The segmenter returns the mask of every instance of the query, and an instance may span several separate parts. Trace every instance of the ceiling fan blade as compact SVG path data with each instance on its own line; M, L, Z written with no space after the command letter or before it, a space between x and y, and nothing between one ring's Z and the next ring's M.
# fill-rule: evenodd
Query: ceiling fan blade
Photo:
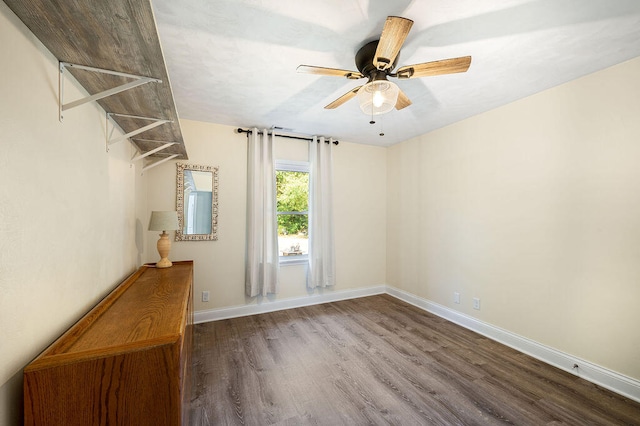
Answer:
M316 74L314 75L332 76L345 77L349 79L359 79L365 77L360 72L331 68L319 67L315 66L303 65L299 65L297 68L297 72L301 73Z
M362 86L358 86L343 95L326 106L323 108L328 109L334 109L340 106L349 100L356 96L357 93Z
M402 90L399 90L399 92L397 100L395 107L398 110L400 110L411 105L412 103L411 101Z
M389 16L386 20L375 54L373 61L374 66L379 70L385 70L391 68L413 24L412 20L400 17L393 16Z
M464 57L454 58L418 64L400 67L396 73L396 77L400 79L404 79L429 76L466 72L470 66L471 60L471 56L466 56Z

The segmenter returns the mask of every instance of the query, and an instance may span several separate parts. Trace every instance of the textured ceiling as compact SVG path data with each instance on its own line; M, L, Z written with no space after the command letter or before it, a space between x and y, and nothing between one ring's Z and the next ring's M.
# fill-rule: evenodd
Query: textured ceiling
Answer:
M275 126L291 129L292 133L323 135L350 142L386 146L400 142L635 57L640 56L640 0L459 0L454 2L443 0L321 0L311 1L289 0L152 0L179 117L241 127L269 128ZM398 66L469 55L473 58L467 73L395 81L414 103L407 108L376 117L376 124L369 125L370 118L361 112L355 98L335 110L324 110L324 106L351 89L367 81L296 73L296 67L301 64L355 70L354 55L364 43L379 38L386 18L391 15L412 19L414 24L401 51Z

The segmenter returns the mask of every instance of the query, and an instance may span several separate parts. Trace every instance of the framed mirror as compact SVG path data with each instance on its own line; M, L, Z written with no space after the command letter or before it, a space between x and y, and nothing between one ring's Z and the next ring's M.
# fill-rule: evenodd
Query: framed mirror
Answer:
M177 162L177 175L176 208L178 216L179 227L175 234L175 241L194 241L217 240L218 192L218 167L185 164Z

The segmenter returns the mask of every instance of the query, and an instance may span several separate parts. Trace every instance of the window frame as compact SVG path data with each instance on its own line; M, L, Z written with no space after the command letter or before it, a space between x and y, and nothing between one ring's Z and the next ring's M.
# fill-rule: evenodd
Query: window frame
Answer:
M310 162L304 161L287 160L277 159L275 163L275 170L278 171L299 172L310 173ZM278 246L279 260L279 264L285 266L291 265L306 264L308 263L308 253L303 255L295 256L282 256ZM306 214L308 219L309 211L303 212L282 212L278 211L276 206L276 215L285 214L298 214L302 215ZM310 191L308 191L308 198L310 204ZM275 174L274 179L275 181Z

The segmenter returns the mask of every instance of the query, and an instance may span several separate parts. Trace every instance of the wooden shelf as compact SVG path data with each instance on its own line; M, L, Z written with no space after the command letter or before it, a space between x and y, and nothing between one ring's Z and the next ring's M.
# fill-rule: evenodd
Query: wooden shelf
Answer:
M160 79L162 83L149 83L96 101L106 112L111 113L172 120L138 135L132 141L142 153L148 152L167 142L177 143L151 156L158 158L178 154L177 159L188 159L187 155L150 1L146 0L122 0L67 2L52 2L48 0L5 0L5 2L54 56L63 62ZM128 82L127 78L71 68L67 69L91 95ZM149 122L114 115L113 120L127 133L137 130Z

